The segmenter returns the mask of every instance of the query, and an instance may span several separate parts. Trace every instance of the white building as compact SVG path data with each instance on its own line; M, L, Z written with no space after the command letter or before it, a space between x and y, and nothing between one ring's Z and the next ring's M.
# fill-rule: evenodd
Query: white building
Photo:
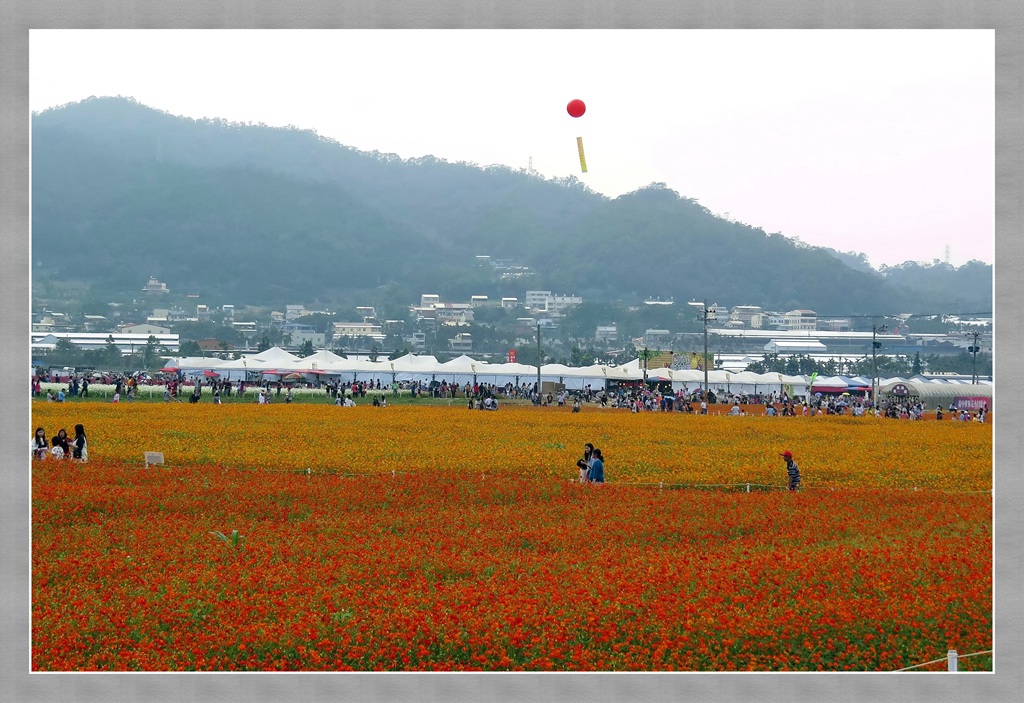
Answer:
M472 338L470 333L459 333L453 338L449 340L450 351L457 352L467 353L472 351Z
M535 310L547 310L547 302L551 295L551 291L528 291L525 292L525 305L528 309Z
M333 338L344 337L357 337L366 336L376 339L383 340L385 336L380 325L364 322L336 322L332 324Z
M414 306L410 307L410 310L413 314L417 322L429 320L432 325L435 321L436 311L432 304L431 306Z
M849 331L853 325L849 318L831 318L829 319L819 319L817 322L817 329L836 331Z
M150 324L158 324L172 322L197 321L197 318L191 317L181 308L175 307L168 309L158 308L154 309L151 315L147 316L147 322Z
M474 314L469 304L461 303L448 303L446 304L436 304L434 307L435 319L437 324L452 325L471 325L474 320Z
M595 343L613 344L617 342L618 338L616 325L608 325L606 326L597 326L595 334Z
M488 296L484 295L472 295L470 302L471 307L480 307L486 305L488 301Z
M240 322L232 322L231 324L232 328L247 338L254 336L257 332L257 323L254 321L242 321Z
M420 351L424 350L426 347L426 333L417 331L412 333L408 336L404 337L404 341L411 345L415 350Z
M91 332L94 331L101 331L110 327L110 323L109 321L105 316L99 315L85 314L83 317L83 331Z
M738 322L747 327L753 327L752 322L755 316L760 316L763 310L760 306L746 305L741 305L732 307L729 317L730 321Z
M512 297L502 297L501 300L501 307L505 309L511 309L517 307L519 303L518 298Z
M816 330L817 326L817 317L815 312L808 310L793 310L786 313L787 327L790 330Z
M119 328L119 331L126 334L145 335L167 335L171 333L171 329L146 323L144 324L126 325Z
M764 352L771 354L787 355L790 354L821 354L827 352L827 347L819 341L815 339L793 340L773 339L764 346Z
M154 277L151 276L142 290L143 293L158 294L166 294L170 292L165 283L159 281Z
M758 316L753 319L760 323L751 324L753 328L760 329L771 328L781 330L788 330L789 320L785 314L776 312L767 312L767 311Z
M526 291L525 296L525 303L526 307L532 310L554 313L560 313L567 308L582 304L582 298L578 296L566 294L554 294L550 291Z
M576 306L583 304L582 298L579 296L563 294L556 294L549 297L546 308L547 312L562 313L565 309Z
M304 305L286 305L286 309L284 318L286 322L291 322L302 316L305 312Z
M175 353L179 351L179 334L135 334L118 331L114 332L86 333L72 332L31 333L30 340L32 349L53 349L59 339L66 339L83 350L95 350L105 348L110 337L123 355L138 352L145 348L151 336L155 338L157 347L166 349L170 353Z
M293 346L301 346L308 341L312 344L314 348L320 349L325 347L326 341L324 333L318 332L310 325L298 323L288 323L283 325L280 329L283 335L289 335L290 343Z
M436 294L421 294L421 299L419 307L423 308L430 307L436 305L440 303L440 296Z

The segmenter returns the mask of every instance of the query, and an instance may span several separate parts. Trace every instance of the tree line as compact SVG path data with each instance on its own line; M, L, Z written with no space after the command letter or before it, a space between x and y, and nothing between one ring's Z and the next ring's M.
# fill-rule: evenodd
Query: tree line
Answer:
M925 373L946 373L969 375L976 371L979 376L987 377L992 375L992 354L978 353L975 361L974 355L965 351L955 355L923 354L917 352L913 355L877 355L873 361L871 357L848 361L832 359L816 360L806 355L790 355L766 354L762 361L750 363L745 369L757 373L768 373L775 372L790 375L810 375L814 373L824 376L872 376L876 369L878 374L884 376L910 376Z

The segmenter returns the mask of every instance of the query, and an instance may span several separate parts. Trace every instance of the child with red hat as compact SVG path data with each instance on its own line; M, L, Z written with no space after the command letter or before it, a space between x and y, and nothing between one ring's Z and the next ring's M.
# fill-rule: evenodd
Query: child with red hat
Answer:
M779 455L784 458L786 463L788 478L788 482L787 486L789 491L798 491L800 484L800 476L799 469L793 458L792 454L788 449Z

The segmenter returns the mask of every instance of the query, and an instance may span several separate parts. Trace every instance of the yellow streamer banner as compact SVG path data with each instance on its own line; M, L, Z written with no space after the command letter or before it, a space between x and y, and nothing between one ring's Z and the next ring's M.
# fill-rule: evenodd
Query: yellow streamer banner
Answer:
M582 137L577 137L577 143L580 161L582 172L585 173L587 172L587 168L584 153L583 145L582 141Z

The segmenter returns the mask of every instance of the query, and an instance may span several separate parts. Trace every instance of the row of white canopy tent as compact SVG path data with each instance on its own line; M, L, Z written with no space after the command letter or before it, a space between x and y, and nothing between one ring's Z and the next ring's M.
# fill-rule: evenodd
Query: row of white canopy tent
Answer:
M304 358L275 347L258 354L231 361L202 357L170 359L165 368L178 370L186 376L206 375L232 381L245 380L261 377L276 381L291 374L293 379L339 381L418 382L478 383L502 386L508 383L515 385L532 384L537 380L537 367L518 363L491 364L463 355L442 364L434 356L408 354L397 359L376 361L347 359L324 349ZM540 370L541 382L557 382L572 390L580 390L588 386L596 390L605 387L608 381L637 381L645 378L639 359L621 366L595 365L584 367L572 367L559 364L544 364ZM781 391L785 385L791 393L800 395L806 391L807 381L803 376L789 376L777 373L757 374L750 372L733 373L714 369L707 374L711 389L742 393ZM659 368L647 370L647 379L671 382L674 390L699 388L704 380L704 372L700 370Z
M420 382L477 383L503 386L509 383L519 386L536 382L538 367L516 363L492 364L463 355L442 364L434 356L408 354L397 359L372 361L343 358L325 349L303 358L275 347L254 355L231 361L202 357L170 359L166 368L179 370L186 376L206 375L233 381L263 378L275 381L284 378L307 381L374 382ZM808 392L809 378L802 375L708 370L708 384L713 391L743 394L781 392L800 397ZM541 382L557 382L572 390L582 390L588 385L595 390L605 388L608 381L639 381L645 377L640 360L636 359L621 366L594 365L586 367L571 367L559 364L545 364L540 369ZM671 382L673 390L700 388L705 380L703 369L647 369L647 380ZM871 380L863 378L819 377L814 380L812 391L856 391L870 388ZM879 386L906 380L899 378L879 379Z

